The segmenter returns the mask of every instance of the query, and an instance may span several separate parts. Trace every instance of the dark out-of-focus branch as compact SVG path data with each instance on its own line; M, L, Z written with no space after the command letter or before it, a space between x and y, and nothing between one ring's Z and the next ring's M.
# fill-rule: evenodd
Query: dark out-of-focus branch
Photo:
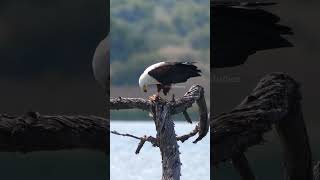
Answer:
M280 73L271 73L263 78L258 84L251 94L245 98L243 102L234 109L228 113L224 113L213 118L210 123L211 129L211 153L213 156L212 166L215 166L222 162L231 160L235 163L235 167L239 172L243 179L254 179L253 175L245 158L244 153L249 147L263 143L263 134L271 130L274 124L279 135L280 140L284 150L284 172L286 180L296 180L300 179L313 180L313 173L311 153L307 132L302 114L302 110L300 102L301 96L298 83L286 74Z
M14 116L3 114L0 115L0 152L21 152L25 153L33 151L49 151L56 150L79 149L86 149L95 150L107 153L109 152L109 121L103 118L94 116L85 116L43 115L36 112L30 112L20 116Z

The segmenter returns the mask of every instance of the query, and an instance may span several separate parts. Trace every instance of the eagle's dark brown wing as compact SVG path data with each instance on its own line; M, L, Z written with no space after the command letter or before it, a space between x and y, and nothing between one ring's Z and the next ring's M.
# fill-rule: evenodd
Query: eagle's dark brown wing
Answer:
M186 82L189 78L194 77L201 76L200 73L201 71L193 64L195 63L185 62L166 62L165 64L150 71L147 73L161 83L165 85L169 85L170 84Z

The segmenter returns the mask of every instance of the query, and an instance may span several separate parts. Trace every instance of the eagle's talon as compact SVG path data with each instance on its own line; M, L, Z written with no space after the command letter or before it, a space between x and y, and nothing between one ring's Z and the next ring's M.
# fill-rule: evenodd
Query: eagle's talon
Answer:
M171 102L175 102L175 95L173 93L172 96Z
M161 99L160 98L159 94L155 94L151 96L149 96L149 99L153 101L157 101Z
M160 95L158 94L155 95L155 100L160 100Z
M155 101L154 96L149 96L149 98L148 99L152 101L154 101L154 99Z

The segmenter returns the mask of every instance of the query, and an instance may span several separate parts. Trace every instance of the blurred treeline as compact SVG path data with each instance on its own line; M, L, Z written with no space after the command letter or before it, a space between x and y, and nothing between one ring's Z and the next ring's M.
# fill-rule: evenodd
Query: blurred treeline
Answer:
M138 77L147 66L153 63L161 61L181 61L185 60L199 62L199 66L203 71L205 76L209 79L210 45L210 11L209 0L178 0L174 1L170 0L110 0L111 7L110 12L111 18L111 37L112 41L111 56L111 81L112 85L136 85Z

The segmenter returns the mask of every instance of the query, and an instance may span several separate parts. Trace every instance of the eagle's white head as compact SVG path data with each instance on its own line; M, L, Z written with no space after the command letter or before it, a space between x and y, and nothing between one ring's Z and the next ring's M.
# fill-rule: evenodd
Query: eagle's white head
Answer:
M145 70L140 76L139 79L139 86L142 91L143 89L143 92L147 92L148 88L148 86L158 84L159 84L161 83L154 78L148 74L149 72L150 71L166 63L164 62L160 62L155 64L154 64L150 66L146 69Z
M139 79L139 85L140 89L144 92L147 92L148 88L148 86L158 84L160 83L158 82L152 77L148 74L148 71L144 71L144 73L142 73Z
M142 91L143 89L143 92L147 92L147 83L146 79L147 81L146 76L144 73L140 75L142 76L139 77L139 86Z

